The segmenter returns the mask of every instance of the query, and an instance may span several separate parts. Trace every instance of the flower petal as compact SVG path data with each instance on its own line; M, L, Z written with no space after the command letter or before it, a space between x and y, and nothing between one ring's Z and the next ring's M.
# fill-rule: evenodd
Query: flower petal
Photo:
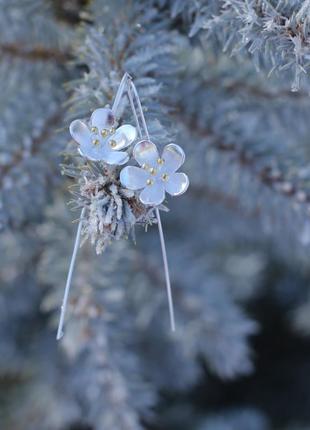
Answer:
M170 145L166 145L163 151L162 158L164 162L162 169L163 170L168 173L173 173L184 163L185 159L185 155L183 149L179 146L175 144L168 144Z
M152 142L147 140L145 140L138 142L135 146L133 151L133 155L136 160L140 165L147 164L150 166L156 166L157 161L159 157L158 152L156 145Z
M187 175L183 173L175 173L171 174L168 180L164 184L165 189L169 194L173 196L177 196L183 194L187 189L189 185L189 180Z
M164 187L162 182L157 181L152 185L147 185L141 193L140 192L139 198L142 203L146 205L149 205L156 206L162 203L165 197L165 192Z
M132 166L125 166L120 173L120 180L122 185L126 188L127 188L131 190L136 190L144 188L146 186L146 182L149 176L148 172L145 171L145 170L138 167Z
M91 143L91 135L90 131L85 123L80 120L74 120L70 125L69 130L72 137L75 141L81 145Z
M135 139L137 135L136 128L131 125L127 124L125 124L118 128L114 134L110 137L108 143L111 147L112 150L120 150L125 148L129 146ZM110 144L113 143L113 145Z
M95 145L90 142L89 143L81 144L78 149L80 153L82 156L94 161L99 161L104 160L104 159L106 155L106 151L100 142L98 145Z
M115 151L106 151L104 157L102 160L111 165L122 165L126 163L129 159L129 156L127 152Z
M90 121L92 126L98 128L99 132L103 129L110 129L113 125L115 121L114 115L111 109L107 108L101 108L97 109L92 113Z

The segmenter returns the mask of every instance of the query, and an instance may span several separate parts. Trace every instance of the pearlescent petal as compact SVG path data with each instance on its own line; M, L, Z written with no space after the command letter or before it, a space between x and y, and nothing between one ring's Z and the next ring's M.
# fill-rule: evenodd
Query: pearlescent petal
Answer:
M146 205L149 205L156 206L162 203L165 197L165 192L164 187L162 182L157 181L152 185L147 185L141 193L140 192L139 198L142 203Z
M138 167L132 166L125 166L120 173L120 179L121 183L124 187L129 189L132 190L138 190L143 188L146 186L146 182L149 177L149 173L144 170Z
M94 145L91 141L86 143L79 146L79 151L82 156L94 161L100 161L105 159L106 155L106 150L101 143Z
M156 145L152 142L150 141L145 140L138 142L135 146L133 151L133 155L137 162L142 166L143 164L147 164L154 167L157 165L157 161L159 157L158 152Z
M129 159L129 156L127 152L115 151L107 151L105 152L105 156L102 160L111 165L122 165L126 163Z
M169 178L164 184L165 189L169 194L173 196L177 196L182 194L185 193L188 188L189 184L189 180L186 174L182 173L172 173Z
M185 155L183 149L179 146L175 144L168 144L170 145L166 145L163 151L162 157L164 161L164 163L162 167L162 170L168 173L174 173L183 164L185 159Z
M103 129L111 129L115 121L114 115L111 109L107 108L100 108L98 109L97 109L92 113L90 121L92 126L98 128L99 132Z
M109 138L108 143L112 150L121 150L128 147L135 139L137 134L136 129L136 128L131 125L127 124L125 124L118 128L114 134ZM113 145L110 144L113 143Z
M80 120L74 120L70 125L69 130L72 137L75 141L81 145L83 144L87 144L91 143L91 135L90 131L85 123Z

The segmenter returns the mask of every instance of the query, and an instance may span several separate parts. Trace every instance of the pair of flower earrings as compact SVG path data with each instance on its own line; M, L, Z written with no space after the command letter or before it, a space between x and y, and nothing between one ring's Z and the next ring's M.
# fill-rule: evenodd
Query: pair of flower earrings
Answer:
M161 156L155 143L151 141L137 90L131 77L126 72L122 79L113 104L112 108L98 108L92 114L89 122L74 119L69 128L71 136L78 145L78 150L83 159L98 162L101 169L105 164L111 166L125 166L120 168L118 180L123 188L133 191L141 204L149 208L154 208L158 225L162 251L170 315L171 330L175 331L174 313L166 249L158 206L163 203L166 193L175 196L181 195L187 190L189 183L187 175L176 171L184 164L185 154L181 147L172 143L165 146ZM80 219L66 285L57 335L57 340L63 336L63 327L66 308L76 256L79 245L83 218L86 208L83 208ZM126 93L137 125L124 124L117 128L116 113L122 98Z
M189 183L187 174L175 172L184 164L185 155L181 147L173 143L166 145L161 156L155 144L149 140L141 140L135 144L133 151L133 159L138 163L139 167L130 165L123 168L120 173L120 182L126 188L135 191L140 191L139 198L143 205L158 206L164 201L166 192L173 196L181 195L187 190ZM137 132L134 126L126 124L115 129L115 118L111 109L107 108L99 108L92 113L89 125L80 120L73 121L70 126L70 134L79 145L78 150L82 156L93 161L100 161L112 165L125 165L129 160L129 156L125 149L131 146L137 137Z

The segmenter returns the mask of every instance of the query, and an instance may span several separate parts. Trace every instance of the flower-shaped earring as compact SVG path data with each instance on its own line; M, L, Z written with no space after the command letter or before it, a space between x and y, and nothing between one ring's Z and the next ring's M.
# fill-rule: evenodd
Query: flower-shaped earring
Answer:
M130 159L126 151L121 151L133 143L137 135L136 128L128 124L123 125L115 130L115 118L111 109L105 108L101 108L94 111L91 116L90 123L90 127L81 120L75 120L70 125L70 133L73 138L79 145L79 151L82 156L94 161L103 161L112 165L121 165L126 163Z
M157 206L164 201L166 191L173 196L177 196L182 194L187 190L189 183L187 175L183 173L175 173L184 162L185 155L181 147L174 144L169 144L165 146L161 157L159 157L158 151L156 146L152 141L144 140L137 143L134 148L133 156L141 167L129 166L124 167L120 174L120 180L123 186L131 190L142 190L139 196L140 201L146 205Z

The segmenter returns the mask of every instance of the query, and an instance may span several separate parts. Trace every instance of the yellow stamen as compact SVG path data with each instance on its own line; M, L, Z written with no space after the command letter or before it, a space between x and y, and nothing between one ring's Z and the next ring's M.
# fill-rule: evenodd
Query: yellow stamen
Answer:
M107 137L108 133L108 130L106 129L102 129L101 132L102 137L105 137L103 138Z

